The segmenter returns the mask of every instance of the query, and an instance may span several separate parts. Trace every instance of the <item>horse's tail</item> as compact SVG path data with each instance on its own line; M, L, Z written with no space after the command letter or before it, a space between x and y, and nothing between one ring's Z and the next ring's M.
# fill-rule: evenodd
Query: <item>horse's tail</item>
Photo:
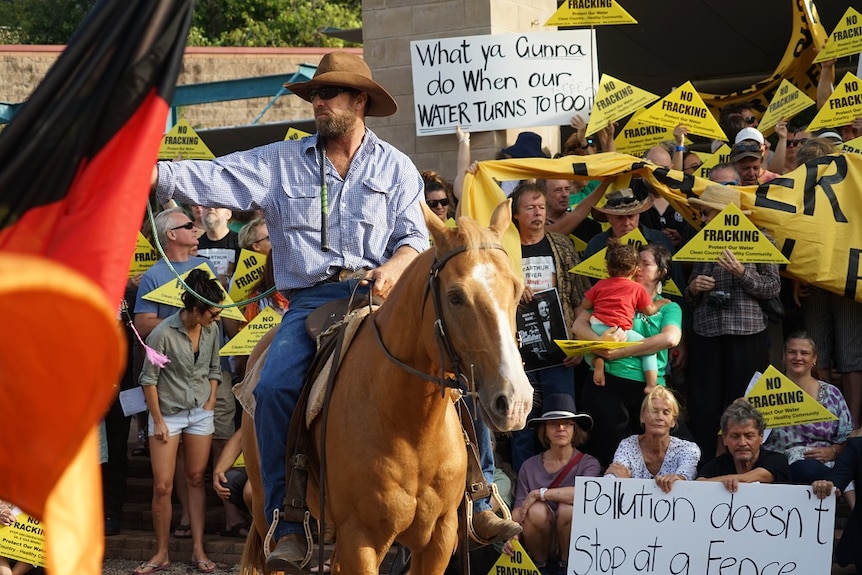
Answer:
M264 552L263 540L254 525L249 531L244 545L240 563L240 575L257 575L266 574L265 565L266 556Z

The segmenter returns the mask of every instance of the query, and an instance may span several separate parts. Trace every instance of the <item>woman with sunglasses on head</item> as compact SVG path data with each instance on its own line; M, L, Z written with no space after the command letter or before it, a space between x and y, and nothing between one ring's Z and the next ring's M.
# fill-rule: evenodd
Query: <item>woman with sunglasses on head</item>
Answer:
M424 184L424 189L425 201L428 206L441 220L445 221L454 217L456 204L453 194L451 185L437 173L431 170L420 173Z
M168 544L172 511L171 498L177 453L182 434L192 542L191 564L201 573L212 573L216 566L206 555L203 544L205 513L204 473L208 462L214 426L213 411L215 407L217 386L221 380L219 349L219 330L216 322L222 310L205 301L221 302L225 295L218 282L202 270L193 269L185 279L190 290L182 294L183 308L157 325L147 339L147 345L168 357L169 362L163 365L145 363L140 378L149 411L150 456L153 472L152 512L156 543L156 550L151 558L137 567L133 573L142 575L167 569L170 565Z

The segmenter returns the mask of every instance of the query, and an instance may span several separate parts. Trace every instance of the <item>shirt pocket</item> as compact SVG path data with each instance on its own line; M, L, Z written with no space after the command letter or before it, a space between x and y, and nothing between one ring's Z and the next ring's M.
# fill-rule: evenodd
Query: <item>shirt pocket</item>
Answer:
M356 227L358 243L371 253L381 253L386 246L388 236L391 230L393 216L389 204L392 199L393 184L373 177L368 177L361 181L362 193L359 197L347 197L348 210L349 216Z
M281 217L286 229L303 230L319 230L321 226L321 208L320 185L300 185L282 184L285 199L284 208L281 212Z

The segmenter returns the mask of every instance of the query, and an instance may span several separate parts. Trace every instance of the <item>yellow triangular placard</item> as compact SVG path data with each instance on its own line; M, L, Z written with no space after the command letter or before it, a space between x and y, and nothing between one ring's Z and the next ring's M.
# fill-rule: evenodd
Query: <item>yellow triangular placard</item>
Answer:
M282 316L271 307L267 306L246 325L238 332L236 336L223 346L219 352L220 356L240 356L249 355L254 347L266 333L281 322Z
M491 568L487 575L496 575L502 573L508 574L529 575L541 575L538 569L518 539L512 539L511 544L513 551L512 557L502 552L498 559Z
M727 144L723 144L714 154L705 154L697 153L703 162L698 171L701 174L707 174L703 177L708 177L711 170L717 165L721 163L729 163L730 161L731 148Z
M215 157L186 119L180 119L167 134L163 136L158 152L158 160L210 160Z
M765 263L786 264L790 263L769 240L742 212L735 204L731 203L716 216L673 256L673 261L708 262L716 262L724 249L730 249L740 263Z
M629 14L614 0L564 0L558 9L545 24L545 26L583 26L629 24L637 24L636 20Z
M780 84L759 123L758 130L765 135L770 130L782 119L786 121L793 117L800 112L815 104L815 101L801 90L792 84L787 79L783 79Z
M626 342L586 340L553 340L566 354L568 358L597 350L605 350L616 349L641 344L643 341L631 342Z
M152 245L139 230L136 242L135 249L132 259L129 272L129 278L144 272L151 267L159 259L159 255Z
M809 125L808 131L813 132L822 128L842 126L851 124L855 118L862 117L862 80L848 71L840 83Z
M246 249L241 249L240 260L236 267L231 281L229 294L235 303L246 299L249 295L254 287L263 275L264 271L264 267L267 259L265 255Z
M184 289L178 280L174 279L166 282L161 286L142 296L142 298L153 302L180 308L184 307L181 298ZM241 321L246 321L241 312L235 307L229 307L224 309L220 316ZM208 273L211 279L217 279L210 266L206 263L202 263L193 269L200 269ZM229 305L234 303L219 281L219 285L224 295L224 299L221 305ZM184 280L186 279L191 270L179 276Z
M298 140L311 135L310 133L290 127L287 132L285 136L284 140Z
M836 420L836 416L803 390L794 382L777 370L774 366L770 365L754 385L746 397L749 401L764 417L768 428L782 427L790 425L805 424Z
M581 253L585 250L587 246L587 242L578 237L573 234L569 234L569 238L573 241L573 243L577 252Z
M672 129L681 123L686 126L690 134L727 141L727 137L721 129L716 119L710 112L689 80L682 86L660 100L637 118L642 122Z
M659 98L659 96L621 81L604 73L599 82L599 90L594 100L586 133L587 137L605 128L609 123L625 117L643 108Z
M577 265L571 268L569 272L578 274L598 279L603 279L608 277L607 269L605 260L606 256L607 248L602 249ZM639 229L637 228L624 235L620 240L622 244L635 244L636 246L647 245L647 241Z
M8 558L31 565L45 567L45 523L25 513L20 508L14 507L10 510L15 517L14 523L8 526L0 523L0 557Z
M635 114L629 121L623 129L619 131L614 141L615 147L618 152L629 154L638 157L643 157L648 149L665 141L674 141L673 129L640 122L642 111ZM690 145L691 141L686 138L686 143Z
M849 7L829 36L825 45L814 59L814 63L836 58L858 54L862 51L862 14L851 7Z
M842 144L841 151L847 153L851 153L862 154L862 137L859 137Z
M679 288L672 279L668 278L662 289L662 295L672 295L682 297L682 294Z

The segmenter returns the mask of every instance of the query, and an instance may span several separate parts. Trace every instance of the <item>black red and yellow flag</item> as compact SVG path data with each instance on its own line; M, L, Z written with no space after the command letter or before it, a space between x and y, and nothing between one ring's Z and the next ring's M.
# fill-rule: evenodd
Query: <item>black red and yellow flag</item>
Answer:
M149 182L180 65L192 12L192 0L103 0L94 7L54 66L8 126L0 134L0 319L0 432L0 499L8 500L45 523L47 568L52 573L100 574L103 545L100 480L95 427L112 400L124 359L125 343L117 324L117 309L122 298L129 263L149 191Z

